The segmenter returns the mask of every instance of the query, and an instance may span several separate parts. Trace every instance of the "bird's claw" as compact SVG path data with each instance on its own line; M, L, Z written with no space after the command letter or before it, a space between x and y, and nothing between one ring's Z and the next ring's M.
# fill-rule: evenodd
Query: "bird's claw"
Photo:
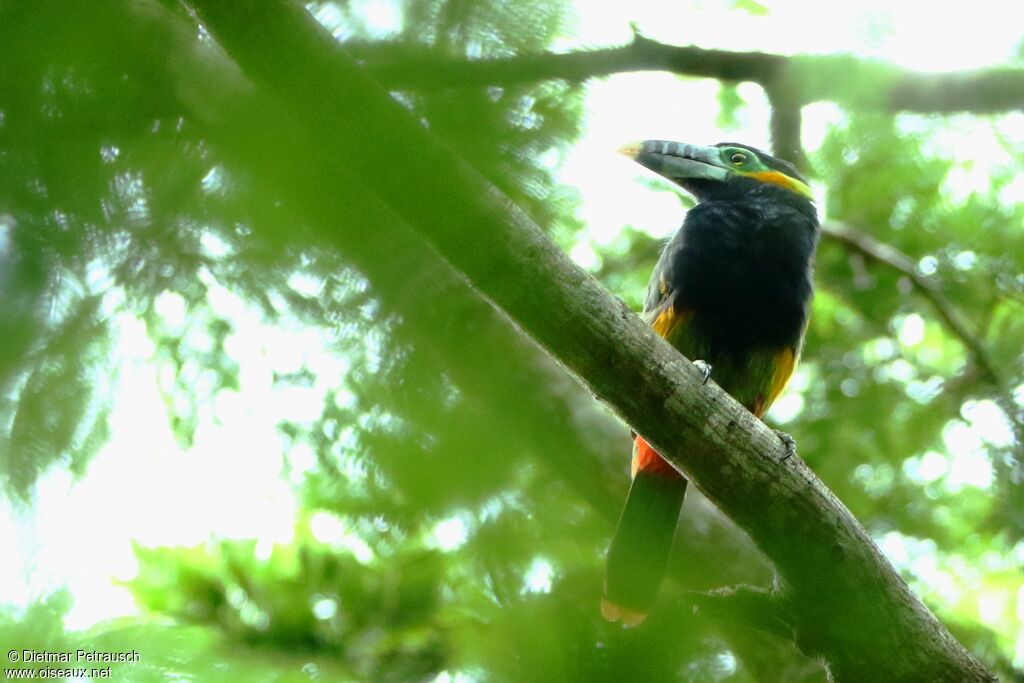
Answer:
M693 365L701 372L702 380L702 385L706 385L712 374L712 365L706 361L697 359L693 361Z
M783 463L793 456L797 454L796 441L788 434L780 430L775 429L775 432L786 447L786 453L782 460Z

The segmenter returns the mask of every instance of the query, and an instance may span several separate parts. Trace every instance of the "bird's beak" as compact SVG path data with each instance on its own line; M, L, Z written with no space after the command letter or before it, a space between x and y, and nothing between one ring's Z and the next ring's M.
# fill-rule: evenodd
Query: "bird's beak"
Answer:
M728 177L730 171L721 159L721 151L718 147L696 145L662 140L649 140L626 144L616 151L629 157L641 165L670 180L677 181L700 179L723 181Z
M639 156L644 142L632 142L621 146L616 151L621 154L635 160Z

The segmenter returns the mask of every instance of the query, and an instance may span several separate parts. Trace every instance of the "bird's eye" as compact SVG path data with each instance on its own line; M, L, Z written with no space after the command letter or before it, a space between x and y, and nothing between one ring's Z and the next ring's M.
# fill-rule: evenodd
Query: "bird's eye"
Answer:
M730 156L730 160L732 164L739 166L743 165L747 160L748 158L746 154L739 152L735 152Z

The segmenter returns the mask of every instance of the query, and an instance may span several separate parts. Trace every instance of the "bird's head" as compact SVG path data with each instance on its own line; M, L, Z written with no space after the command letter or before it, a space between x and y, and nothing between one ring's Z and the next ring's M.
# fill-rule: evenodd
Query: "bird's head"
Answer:
M662 140L648 140L623 146L618 151L690 192L699 200L730 199L748 195L752 190L763 187L778 188L808 202L813 201L813 196L806 180L793 165L757 149L737 143L723 142L710 147Z

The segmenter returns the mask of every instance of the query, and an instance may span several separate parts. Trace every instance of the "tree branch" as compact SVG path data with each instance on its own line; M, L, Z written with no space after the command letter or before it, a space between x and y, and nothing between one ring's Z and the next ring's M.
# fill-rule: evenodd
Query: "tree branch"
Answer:
M898 272L907 278L913 285L931 304L947 328L963 344L975 365L981 370L986 380L994 385L1002 387L1003 383L984 346L964 319L935 283L919 271L916 263L912 258L895 248L847 225L830 221L822 227L822 235L848 249L861 254Z
M668 71L729 81L768 82L785 65L787 58L760 52L739 53L690 47L682 48L662 44L635 34L633 41L624 46L565 53L545 53L493 58L469 59L444 55L430 49L402 48L377 43L345 44L345 48L387 87L433 88L523 84L547 80L585 81L589 78L633 71Z
M546 53L493 58L469 59L448 56L426 49L419 50L386 45L349 44L345 48L388 88L435 88L522 84L554 79L577 82L616 73L638 71L663 71L727 81L752 81L767 88L783 80L790 83L799 104L833 100L853 109L931 113L973 112L986 113L1024 109L1024 69L1003 68L932 74L904 70L889 64L844 55L791 57L760 52L736 52L665 44L636 35L633 41L623 46L565 53Z
M368 76L298 4L250 0L243 5L227 0L192 0L209 31L259 86L274 94L288 108L294 125L304 126L322 147L306 162L326 177L336 173L364 185L411 225L484 293L698 485L724 512L745 529L775 564L781 577L780 598L793 618L796 643L807 653L825 659L836 681L992 681L992 677L947 631L908 588L850 513L796 456L788 459L778 436L713 384L703 388L698 370L571 261L515 206L439 142ZM406 152L396 164L395 150Z
M337 172L324 176L318 166L309 162L322 144L307 131L286 128L276 102L253 88L215 44L197 41L195 26L178 20L154 1L133 3L126 13L130 32L155 52L154 64L171 65L158 83L178 93L204 137L230 165L258 184L268 203L290 212L279 221L312 228L317 245L335 248L371 282L373 294L385 310L401 319L402 325L415 332L417 352L444 361L464 400L480 408L502 439L537 455L536 460L574 492L614 529L628 485L629 430L593 405L593 398L505 316L486 300L430 245L364 187ZM672 562L669 576L679 585L694 586L702 567L713 560L723 565L716 578L729 582L765 580L766 563L743 534L712 506L695 496L684 523L700 529L702 543L686 554L687 562ZM281 235L255 227L263 239L288 239L294 248L297 235ZM780 659L759 662L770 669L785 665L785 653L771 649ZM515 397L516 411L506 410L508 397ZM743 660L747 655L738 643L736 652Z
M207 85L178 83L188 102L203 105L190 107L208 139L240 167L263 169L259 179L268 198L286 192L295 215L291 220L315 230L316 243L330 245L373 284L373 292L387 312L400 318L405 330L416 335L418 353L428 354L440 364L444 358L459 358L446 368L468 400L492 409L502 396L519 396L516 411L494 409L488 413L498 431L520 448L546 455L541 461L614 527L627 483L623 478L629 445L626 431L613 419L587 404L592 398L564 374L552 359L514 327L514 323L479 296L469 283L402 219L359 186L341 182L328 193L308 191L317 182L307 169L287 161L295 156L312 155L317 142L299 133L278 128L276 137L269 141L262 132L275 125L276 104L251 89L226 57L222 62L208 54L196 59L193 27L173 24L162 7L135 2L130 9L133 33L166 57L158 63L177 64L194 77L202 73ZM348 224L372 225L374 229L357 232L337 230L339 216ZM578 467L581 455L594 463L591 468ZM560 451L548 452L555 441L563 445ZM505 360L500 366L493 363L495 356Z
M741 585L719 589L707 593L689 592L684 596L696 614L738 623L791 640L794 639L794 632L774 595L768 590L752 586Z
M995 400L1012 425L1016 439L1018 451L1024 447L1024 421L1005 380L998 371L985 346L966 320L944 294L936 283L918 270L916 262L910 257L897 249L847 225L830 221L822 227L822 235L850 250L897 271L909 280L917 291L930 302L945 326L964 346L972 363L980 372L982 378L995 390Z
M802 118L802 109L796 95L788 83L777 81L768 86L766 90L771 106L770 130L773 152L776 156L791 161L802 171L807 172L807 160L803 150L801 138Z

